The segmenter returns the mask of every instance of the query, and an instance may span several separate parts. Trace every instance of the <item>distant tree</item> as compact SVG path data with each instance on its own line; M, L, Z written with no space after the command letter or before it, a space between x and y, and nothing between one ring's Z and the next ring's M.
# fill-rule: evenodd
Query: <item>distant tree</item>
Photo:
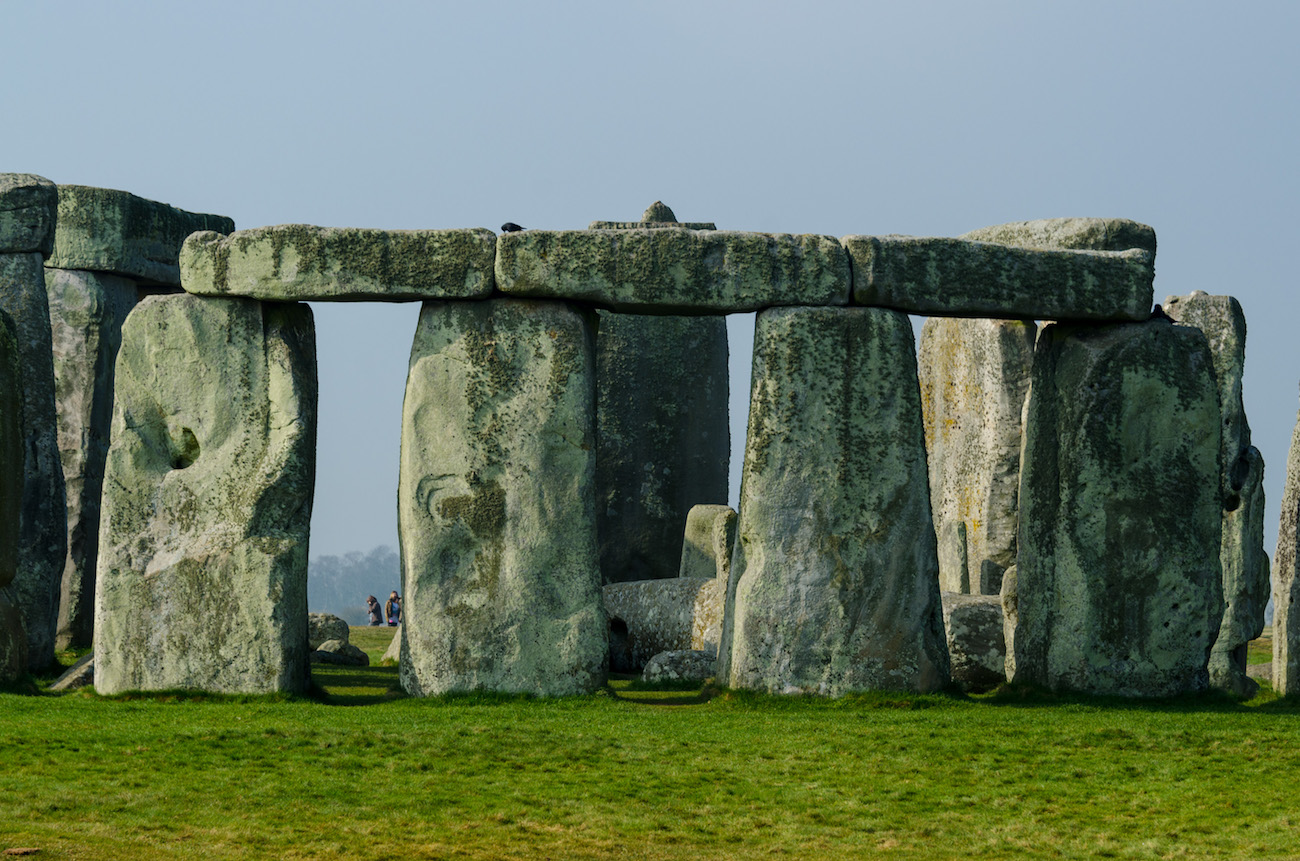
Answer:
M341 556L320 556L310 559L308 569L308 607L311 612L328 612L339 616L352 625L367 625L366 598L373 593L383 603L390 591L396 590L401 594L400 563L398 554L389 546L377 546L367 553L353 551Z

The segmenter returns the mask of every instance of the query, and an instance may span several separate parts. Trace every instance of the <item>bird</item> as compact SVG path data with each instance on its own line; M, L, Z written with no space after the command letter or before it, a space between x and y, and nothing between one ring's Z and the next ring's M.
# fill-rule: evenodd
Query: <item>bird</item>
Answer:
M1160 304L1155 304L1153 309L1148 319L1151 320L1163 320L1173 323L1177 322L1165 312Z
M505 233L519 232L525 230L525 228L513 222L506 222L501 227L501 231Z

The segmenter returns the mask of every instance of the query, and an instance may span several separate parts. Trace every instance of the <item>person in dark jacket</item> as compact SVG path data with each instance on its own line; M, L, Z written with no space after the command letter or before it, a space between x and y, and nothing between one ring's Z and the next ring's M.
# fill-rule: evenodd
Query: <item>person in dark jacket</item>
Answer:
M397 626L401 621L402 613L401 600L397 592L393 591L385 605L385 611L388 626Z
M367 598L367 609L369 617L369 626L378 626L383 624L383 618L380 605L375 596L372 595Z

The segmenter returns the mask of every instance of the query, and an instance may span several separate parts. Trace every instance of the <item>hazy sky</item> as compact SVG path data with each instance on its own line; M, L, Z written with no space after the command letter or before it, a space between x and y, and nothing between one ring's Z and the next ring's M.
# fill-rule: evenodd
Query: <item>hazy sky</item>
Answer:
M1159 236L1155 297L1198 290L1238 296L1250 322L1245 394L1255 441L1267 460L1268 548L1273 549L1288 441L1296 418L1300 367L1294 246L1297 233L1300 3L1120 3L497 3L5 3L0 69L0 170L40 173L54 181L119 188L188 209L230 215L241 228L291 222L389 228L497 227L508 219L533 228L584 228L591 219L635 219L650 202L662 198L682 220L714 221L722 228L804 233L952 235L1006 221L1075 215L1128 217L1153 225ZM400 403L418 305L316 305L321 386L318 477L312 555L394 544ZM732 318L733 460L743 448L749 353L747 319Z

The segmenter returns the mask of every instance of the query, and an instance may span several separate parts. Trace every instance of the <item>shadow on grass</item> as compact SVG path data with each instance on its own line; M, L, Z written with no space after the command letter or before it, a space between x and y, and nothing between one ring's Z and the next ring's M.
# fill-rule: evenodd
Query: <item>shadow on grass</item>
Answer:
M401 689L397 666L348 667L320 664L313 664L311 669L312 683L312 698L322 703L343 706L371 705L405 697Z

